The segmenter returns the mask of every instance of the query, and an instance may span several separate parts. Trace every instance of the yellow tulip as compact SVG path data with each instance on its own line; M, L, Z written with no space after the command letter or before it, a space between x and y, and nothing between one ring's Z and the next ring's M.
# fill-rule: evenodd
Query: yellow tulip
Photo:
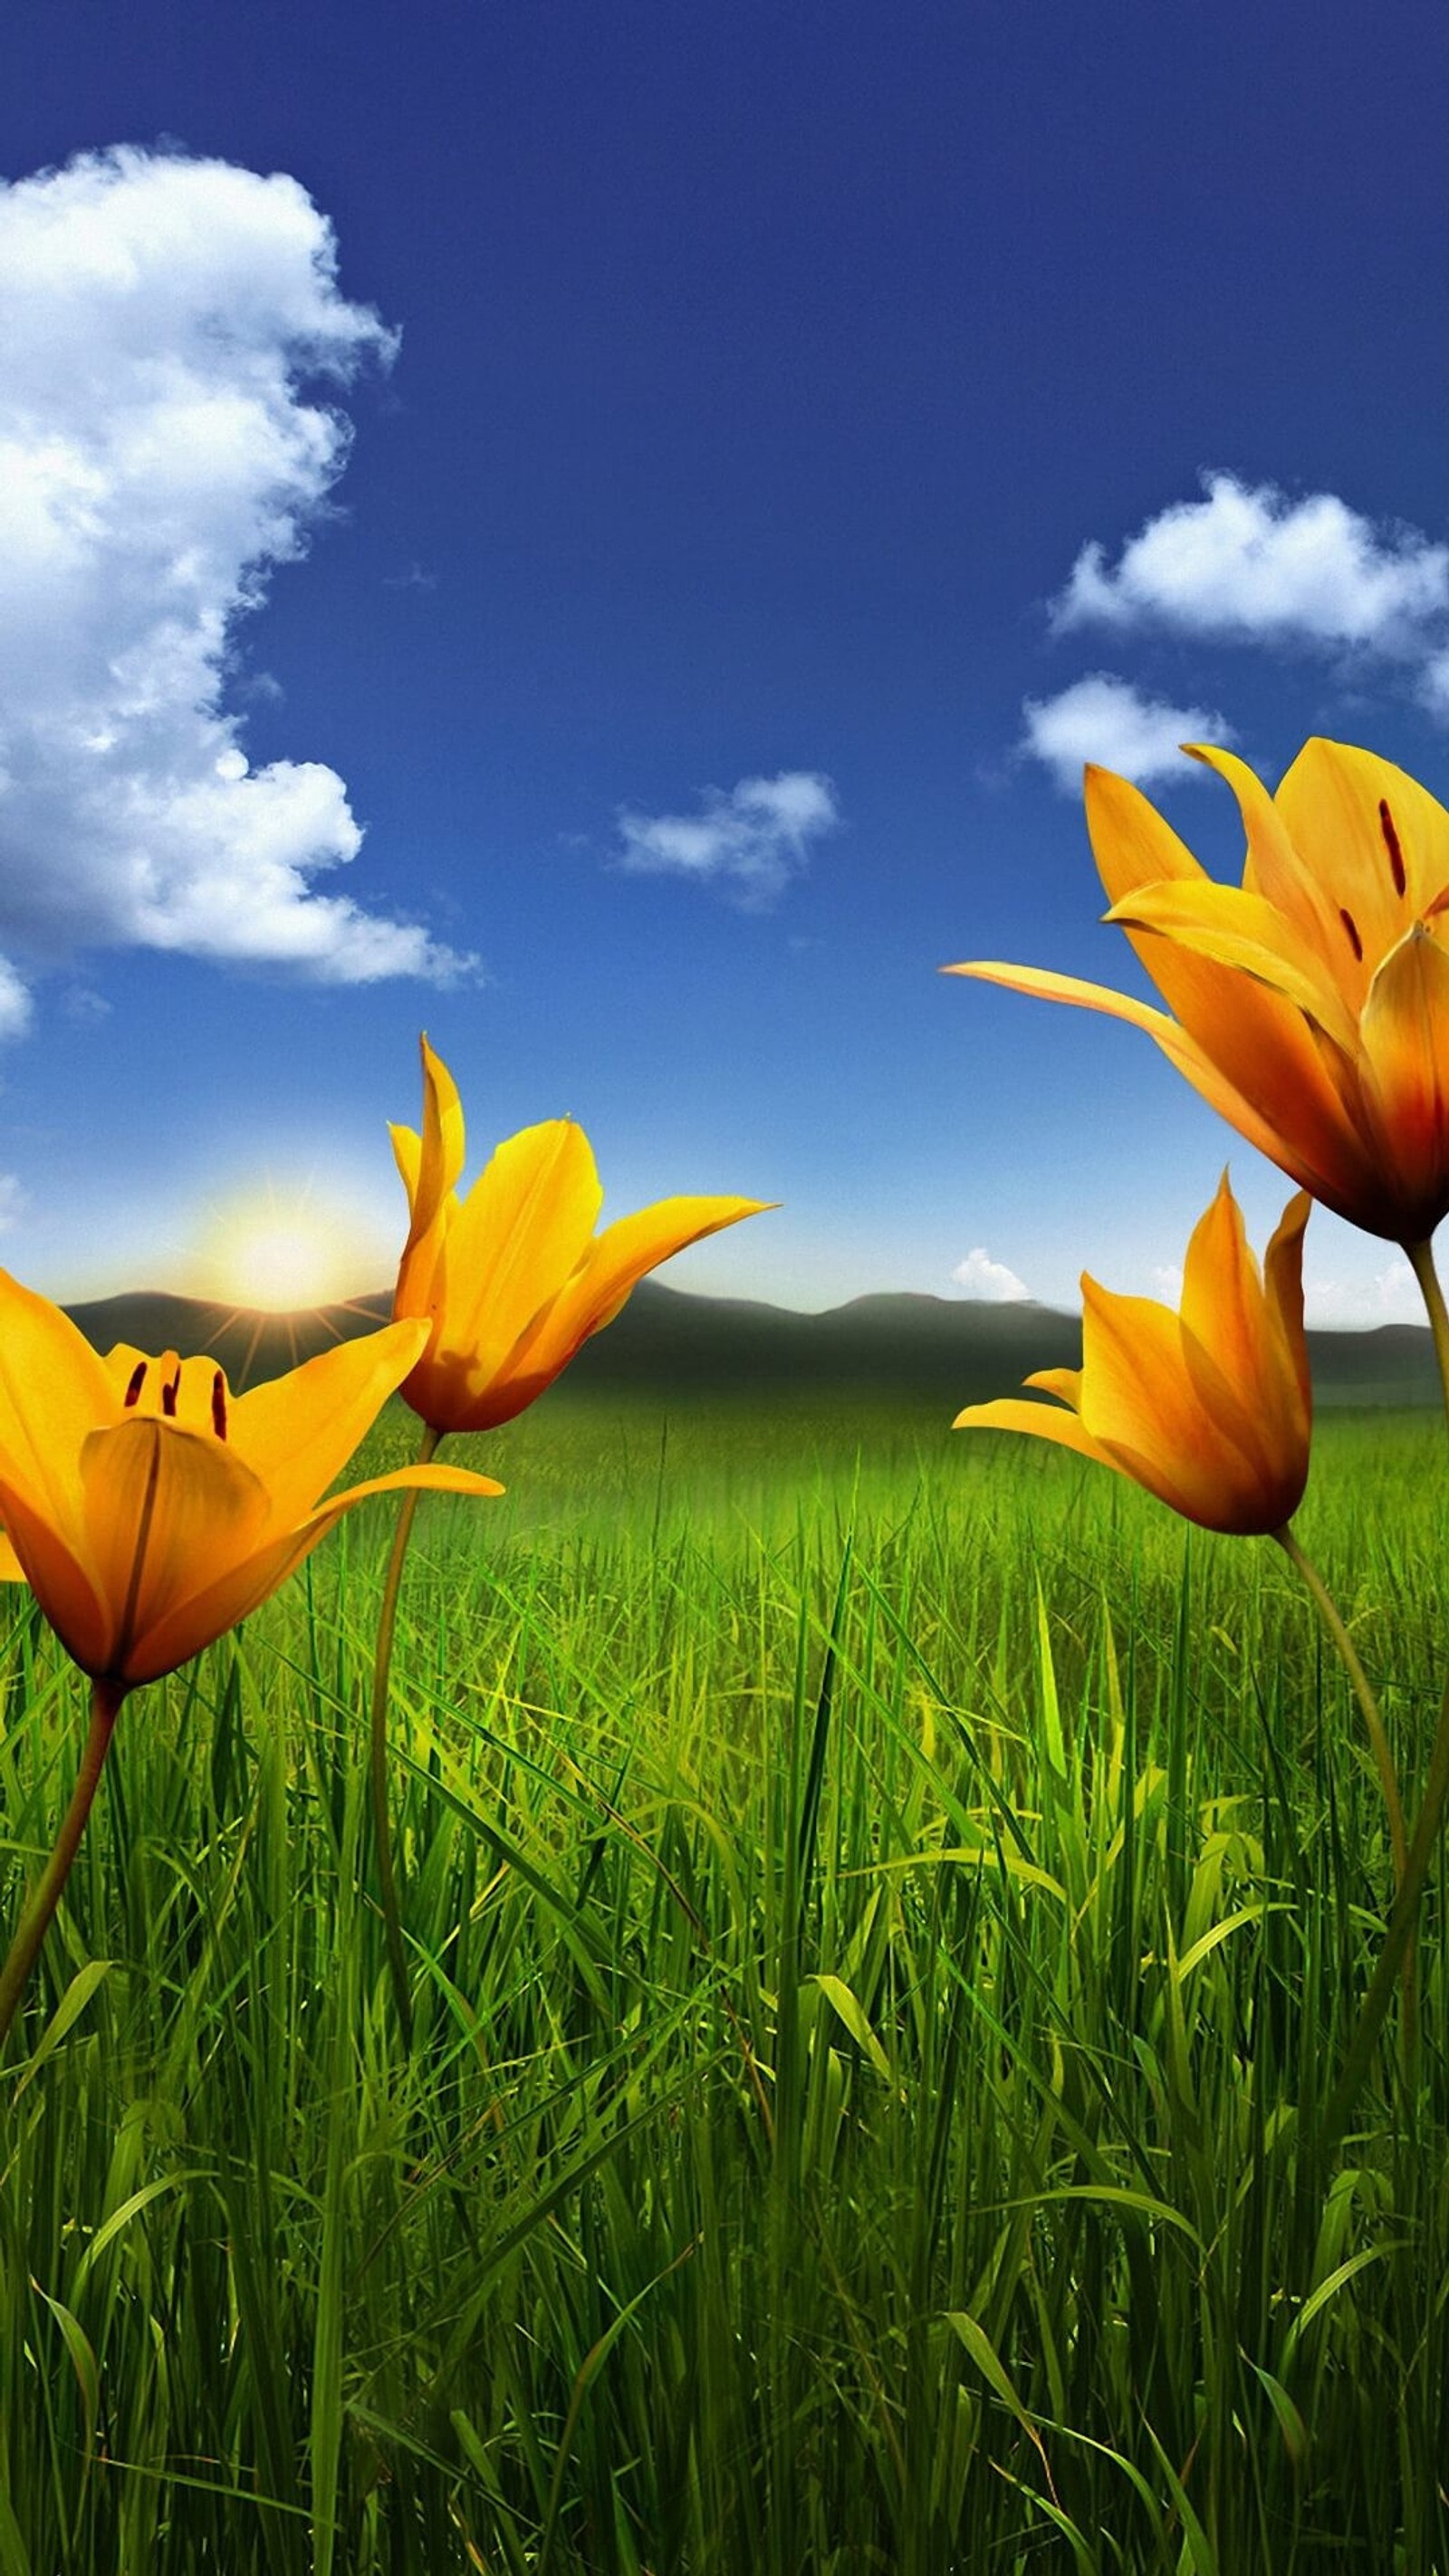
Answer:
M101 1359L62 1311L0 1270L0 1517L8 1534L0 1579L25 1578L68 1653L82 1670L120 1694L185 1662L267 1599L343 1514L368 1495L421 1484L476 1494L501 1493L498 1483L459 1469L411 1466L318 1502L415 1359L426 1336L420 1324L398 1323L339 1346L236 1399L211 1359L152 1358L123 1345Z
M1183 746L1233 785L1247 832L1247 854L1240 888L1214 882L1140 790L1113 773L1089 767L1085 784L1088 826L1112 921L1121 925L1174 1016L1076 977L987 961L946 969L1096 1009L1141 1026L1222 1116L1317 1199L1360 1228L1408 1246L1426 1243L1449 1203L1449 812L1395 765L1360 748L1310 739L1272 797L1245 763L1219 748Z
M422 1132L392 1127L393 1147L410 1201L411 1221L394 1296L394 1317L427 1319L427 1348L401 1386L404 1399L435 1433L490 1429L518 1415L556 1379L587 1338L615 1317L642 1275L687 1245L764 1208L765 1203L727 1197L677 1197L662 1201L593 1234L603 1197L588 1140L574 1121L558 1119L525 1129L501 1144L463 1201L455 1193L465 1157L463 1112L452 1077L423 1037L424 1112Z
M1311 1426L1311 1387L1303 1328L1302 1240L1311 1200L1301 1192L1289 1204L1267 1250L1264 1277L1246 1242L1242 1219L1225 1174L1213 1203L1194 1229L1186 1256L1181 1314L1150 1300L1111 1293L1083 1273L1083 1367L1038 1371L1024 1382L1058 1398L1065 1410L1012 1398L966 1408L952 1427L1015 1430L1051 1440L1123 1473L1185 1517L1216 1532L1263 1535L1281 1533L1297 1508L1306 1484Z

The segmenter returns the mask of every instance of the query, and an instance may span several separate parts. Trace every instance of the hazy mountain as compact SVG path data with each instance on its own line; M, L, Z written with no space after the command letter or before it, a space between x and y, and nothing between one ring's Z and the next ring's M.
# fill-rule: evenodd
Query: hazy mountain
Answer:
M1080 1318L1032 1301L996 1304L905 1293L863 1296L819 1315L807 1315L757 1302L692 1295L645 1280L615 1322L585 1346L567 1373L571 1391L588 1395L882 1397L952 1408L1014 1392L1033 1369L1080 1365ZM98 1350L122 1340L150 1353L214 1354L237 1389L271 1376L334 1342L376 1327L389 1313L390 1293L291 1315L244 1312L160 1292L134 1292L71 1307L72 1317ZM1438 1402L1438 1384L1428 1327L1394 1324L1367 1331L1310 1331L1308 1341L1318 1403L1404 1405Z

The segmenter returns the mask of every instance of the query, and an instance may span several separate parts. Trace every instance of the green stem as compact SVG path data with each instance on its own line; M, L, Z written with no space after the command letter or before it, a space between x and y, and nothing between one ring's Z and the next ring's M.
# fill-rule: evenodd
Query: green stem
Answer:
M1394 1868L1395 1898L1404 1885L1408 1862L1408 1844L1399 1783L1379 1707L1348 1630L1320 1574L1288 1524L1270 1534L1288 1556L1313 1597L1348 1674L1361 1711L1385 1802ZM1417 2036L1414 1984L1414 1945L1411 1937L1403 1955L1404 2042L1406 2063L1412 2062Z
M1414 1938L1421 1895L1449 1805L1449 1687L1445 1686L1422 1799L1409 1845L1406 1863L1382 1948L1338 2082L1326 2108L1321 2143L1325 2157L1334 2151L1346 2125L1388 2010L1400 1961L1408 1954ZM1420 1287L1428 1315L1449 1421L1449 1315L1428 1240L1403 1245Z
M387 1724L388 1691L401 1575L421 1489L414 1487L405 1492L399 1513L385 1583L378 1628L371 1711L370 1768L376 1862L394 1995L405 2044L411 2045L412 2013L387 1806ZM432 1460L445 1434L425 1423L416 1462L425 1465Z
M88 1817L127 1685L106 1679L92 1680L90 1727L75 1787L50 1858L24 1912L0 1974L0 2052L4 2047L31 1969L56 1909Z

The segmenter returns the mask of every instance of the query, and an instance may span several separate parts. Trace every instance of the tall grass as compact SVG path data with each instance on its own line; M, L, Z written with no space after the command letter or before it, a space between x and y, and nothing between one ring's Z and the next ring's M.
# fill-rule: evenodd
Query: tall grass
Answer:
M394 1808L416 2026L402 2047L367 1847L366 1708L388 1512L360 1514L240 1636L126 1705L103 1791L18 2027L0 2099L0 2575L318 2576L855 2576L855 2570L1449 2576L1449 2162L1443 1866L1430 1879L1418 1951L1422 2049L1408 2087L1387 2036L1343 2146L1325 2167L1314 2125L1349 2039L1393 1885L1381 1800L1349 1689L1277 1550L1193 1533L1117 1478L1024 1443L948 1437L934 1419L600 1409L563 1392L476 1451L512 1488L503 1503L423 1502L403 1596L391 1704ZM1409 1796L1418 1788L1448 1656L1449 1476L1435 1419L1330 1417L1300 1523L1375 1677ZM79 1685L18 1591L6 1595L0 1788L7 1921L54 1830L84 1726ZM373 1465L411 1442L401 1414L375 1434Z

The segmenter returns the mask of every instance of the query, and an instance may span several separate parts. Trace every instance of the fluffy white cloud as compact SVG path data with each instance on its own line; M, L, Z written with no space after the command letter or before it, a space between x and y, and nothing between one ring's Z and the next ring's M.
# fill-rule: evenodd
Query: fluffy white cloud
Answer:
M952 1270L951 1277L970 1297L993 1302L1009 1302L1029 1299L1031 1292L1009 1267L991 1259L984 1247L976 1247Z
M332 228L293 178L123 148L0 189L0 936L26 961L95 946L137 944L223 959L279 962L336 982L405 974L445 979L468 965L413 925L372 915L346 895L316 892L312 878L353 858L362 839L341 778L318 762L279 760L253 772L223 701L241 616L261 604L272 566L300 555L347 455L348 422L306 387L343 387L365 360L387 360L395 341L375 314L339 295ZM23 1026L27 997L15 968L0 966L0 1035Z
M650 816L628 806L619 810L618 823L623 842L622 866L629 872L674 874L702 881L725 881L751 909L768 905L807 864L810 843L839 825L839 808L831 779L816 772L783 772L772 778L746 777L727 793L712 787L702 791L700 814Z
M1292 500L1272 484L1249 486L1227 472L1205 476L1205 499L1168 506L1124 545L1114 566L1097 540L1084 546L1052 614L1058 632L1093 623L1125 630L1151 625L1224 640L1299 641L1321 646L1364 648L1399 658L1420 659L1433 639L1442 642L1449 609L1449 549L1414 529L1373 523L1329 492Z
M1098 671L1075 682L1051 700L1025 702L1023 749L1049 767L1062 790L1074 795L1080 792L1083 765L1089 762L1115 770L1142 784L1158 778L1201 774L1181 756L1184 740L1231 744L1235 733L1222 716L1197 707L1180 708L1145 696L1121 678Z

